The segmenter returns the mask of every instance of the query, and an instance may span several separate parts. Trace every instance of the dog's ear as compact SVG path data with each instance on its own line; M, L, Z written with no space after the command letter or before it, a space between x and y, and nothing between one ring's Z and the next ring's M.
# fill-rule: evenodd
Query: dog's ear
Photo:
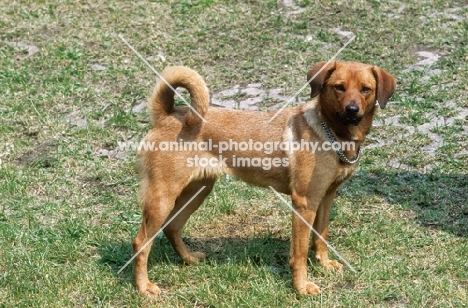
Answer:
M309 70L307 74L307 80L311 87L311 98L315 97L320 93L322 86L336 68L336 62L334 61L330 63L325 68L326 62L321 62L317 63L314 67Z
M381 108L384 109L389 99L393 94L395 90L396 86L396 81L394 77L385 71L379 68L374 66L372 70L377 83L377 89L376 98Z

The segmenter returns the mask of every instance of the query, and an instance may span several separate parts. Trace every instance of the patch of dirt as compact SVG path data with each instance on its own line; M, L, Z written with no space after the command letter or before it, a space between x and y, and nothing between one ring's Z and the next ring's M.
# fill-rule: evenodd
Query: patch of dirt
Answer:
M401 72L405 73L413 71L426 71L426 74L429 74L436 75L441 73L437 71L434 72L429 70L431 66L435 64L439 59L442 53L434 51L430 51L426 49L427 50L419 50L414 52L417 57L418 61L414 64L410 66L406 69Z
M105 181L99 176L83 176L79 178L80 182L83 183L83 187L92 191L98 191L103 192L107 191L119 194L120 195L127 195L129 192L127 188L122 186L120 182L112 183L108 183Z
M219 107L223 107L231 109L250 110L258 110L266 108L269 110L275 110L280 108L292 98L282 94L283 89L279 88L267 89L262 88L262 84L257 83L255 84L248 84L245 88L241 88L238 84L231 88L212 94L211 99L211 105ZM300 98L296 97L293 102L300 102Z
M339 282L334 285L335 288L338 289L343 290L341 289L349 290L353 290L355 287L355 283L353 281L349 280L347 280Z
M104 71L108 69L106 66L98 64L97 64L90 65L91 68L96 71Z
M101 157L108 158L114 158L120 160L135 159L135 151L130 149L122 149L118 147L114 148L116 149L107 149L103 148L98 150L97 155ZM133 141L129 141L130 144Z
M234 238L240 240L246 240L254 238L259 234L268 234L277 239L288 240L290 235L289 226L289 220L284 218L284 213L282 209L263 207L238 206L232 212L226 215L219 215L214 217L210 224L201 226L190 226L190 233L195 235L192 239L215 238L219 237L224 238Z
M332 30L332 31L344 37L349 39L350 38L354 36L356 34L352 33L354 32L348 31L341 29L341 27L339 27Z
M84 129L87 128L88 125L87 120L80 117L80 111L74 111L64 116L64 121L68 123L72 126L76 126L76 127Z
M137 102L137 104L132 107L131 111L135 113L142 113L147 111L147 104L146 100L141 100Z
M406 138L418 132L426 135L431 141L431 143L425 146L420 149L428 155L434 157L436 156L438 149L444 145L444 138L439 134L434 132L434 129L440 127L453 126L456 120L464 120L468 115L468 109L463 107L458 106L452 102L446 102L445 104L455 109L456 111L456 115L452 117L447 117L439 116L436 114L431 114L428 116L432 119L430 122L415 126L400 123L401 115L397 115L392 117L374 121L373 126L377 127L382 126L386 127L391 126L404 128L407 131L395 137L401 138L405 137ZM391 144L395 142L394 139L390 139L384 140L376 138L370 138L366 148L373 148ZM390 163L391 166L395 168L408 170L411 169L408 165L402 164L394 158ZM434 166L429 165L427 167L428 171Z
M305 8L300 8L302 7L297 6L293 0L278 0L277 5L280 10L281 8L287 18L288 17L292 15L296 15L300 14L305 11Z
M97 188L100 190L105 190L106 186L103 183L101 177L97 176L83 176L78 179L83 183L84 187L92 187Z
M53 154L57 149L58 140L49 140L39 145L33 149L28 151L19 157L17 160L18 165L26 166L39 165L44 168L53 167L54 163Z
M32 56L38 52L39 52L39 48L36 46L32 44L22 41L18 42L6 42L6 44L16 49L17 49L22 53L15 58L18 60L23 60L27 58Z

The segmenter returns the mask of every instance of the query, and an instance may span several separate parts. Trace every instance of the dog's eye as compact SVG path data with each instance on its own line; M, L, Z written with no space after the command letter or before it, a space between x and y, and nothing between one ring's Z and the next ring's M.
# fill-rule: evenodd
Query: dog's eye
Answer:
M339 92L344 92L346 91L344 85L340 84L335 84L337 85L334 85L335 90Z
M367 94L371 92L371 89L368 87L364 86L361 90L362 95L363 94Z

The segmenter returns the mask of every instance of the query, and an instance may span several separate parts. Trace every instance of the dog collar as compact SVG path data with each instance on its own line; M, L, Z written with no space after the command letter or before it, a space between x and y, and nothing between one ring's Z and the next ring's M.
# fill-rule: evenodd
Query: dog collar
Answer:
M330 128L323 122L321 122L321 125L325 132L327 136L328 140L331 144L333 149L334 149L340 160L341 161L345 163L352 164L356 163L359 160L360 156L360 146L358 147L356 156L352 159L349 159L346 157L341 149L341 146L334 146L334 144L339 144L335 137L334 136Z

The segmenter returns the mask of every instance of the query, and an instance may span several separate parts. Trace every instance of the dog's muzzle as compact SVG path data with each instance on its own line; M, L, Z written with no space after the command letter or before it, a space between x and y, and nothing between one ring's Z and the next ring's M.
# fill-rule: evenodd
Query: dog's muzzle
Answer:
M345 110L342 114L338 113L337 115L339 119L344 125L349 126L357 126L362 119L362 117L363 116L359 115L360 108L357 104L351 103L345 107Z

